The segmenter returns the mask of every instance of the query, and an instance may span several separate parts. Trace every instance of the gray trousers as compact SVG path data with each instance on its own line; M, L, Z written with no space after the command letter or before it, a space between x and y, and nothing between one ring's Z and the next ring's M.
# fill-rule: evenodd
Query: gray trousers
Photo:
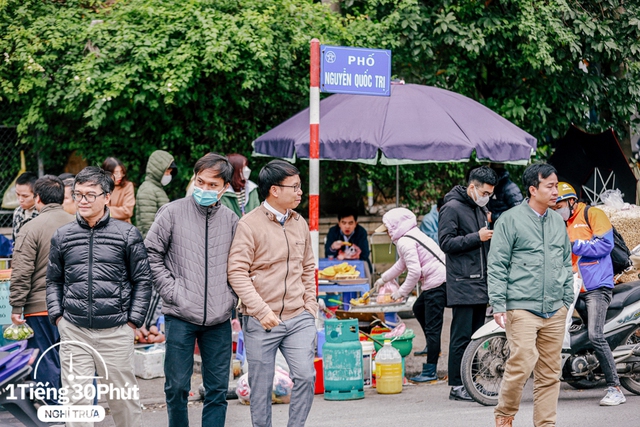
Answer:
M61 381L63 387L69 387L69 405L92 405L93 397L83 391L92 386L93 378L97 370L100 383L114 389L123 389L127 392L123 394L116 391L105 394L116 427L142 427L142 413L138 393L133 393L133 387L137 388L137 381L134 374L133 357L134 330L126 324L117 327L105 329L89 329L76 326L63 318L58 325L60 336ZM66 427L92 427L94 422L68 422ZM71 343L64 341L76 341L87 345ZM84 390L78 394L76 390Z
M285 321L267 333L256 318L248 316L244 318L243 332L249 371L250 401L250 408L253 427L272 427L272 392L276 354L279 348L285 358L290 370L290 376L294 384L290 402L288 427L303 427L305 423L313 402L314 395L315 375L314 360L317 335L314 316L306 311L296 317Z

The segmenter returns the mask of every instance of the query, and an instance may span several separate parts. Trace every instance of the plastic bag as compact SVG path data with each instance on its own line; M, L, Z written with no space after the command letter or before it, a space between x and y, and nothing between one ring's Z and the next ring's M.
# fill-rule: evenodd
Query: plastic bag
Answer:
M248 373L245 373L238 379L236 389L236 394L239 400L242 404L248 405L250 401L249 396L250 398L250 388L248 382Z
M28 324L24 323L25 324L18 325L12 324L4 330L3 337L9 340L19 341L29 339L34 336L34 331Z
M15 189L16 183L17 178L25 172L26 172L26 163L23 151L21 149L20 154L20 169L14 180L10 183L8 187L5 191L3 196L1 208L11 210L18 208L19 203Z
M607 206L620 210L625 208L625 203L623 199L621 191L618 189L613 190L607 190L600 195L601 201Z
M276 367L273 383L272 398L272 403L289 403L293 386L293 383L286 371L279 367Z
M391 296L394 292L400 288L398 284L395 279L391 281L384 283L378 290L378 295L375 301L379 304L391 303L394 301Z
M273 382L272 393L272 403L289 403L293 387L293 383L286 370L276 366ZM246 405L250 404L250 400L251 390L248 381L248 372L239 378L236 387L236 394L240 402Z

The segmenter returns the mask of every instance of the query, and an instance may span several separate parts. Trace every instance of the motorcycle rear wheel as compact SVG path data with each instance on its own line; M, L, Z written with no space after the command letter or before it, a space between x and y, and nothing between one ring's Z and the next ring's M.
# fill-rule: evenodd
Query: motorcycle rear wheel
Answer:
M630 377L621 377L620 380L621 385L627 390L637 395L640 395L640 374L635 374ZM640 325L637 328L630 332L625 341L623 341L623 345L636 345L640 344Z
M470 396L477 402L486 406L495 406L498 402L498 396L504 372L504 366L509 356L509 349L507 343L507 339L505 333L495 333L480 339L474 340L470 343L465 351L462 361L462 380L465 387Z

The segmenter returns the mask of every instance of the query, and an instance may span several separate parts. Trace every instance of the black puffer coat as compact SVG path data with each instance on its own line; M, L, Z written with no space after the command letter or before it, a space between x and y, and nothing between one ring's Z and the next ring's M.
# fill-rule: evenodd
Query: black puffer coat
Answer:
M148 308L151 290L151 273L146 250L140 232L131 224L110 218L108 208L105 214L92 229L80 215L76 215L76 220L59 228L52 237L47 274L47 295L46 299L49 318L54 324L58 317L62 316L76 326L95 329L103 329L119 326L129 321L140 327L143 323Z
M484 226L487 219L486 209L479 207L467 193L466 187L456 186L444 198L444 204L439 213L439 219L438 232L440 247L446 255L447 287L447 302L448 306L484 304L488 302L487 287L487 257L489 249L489 241L481 242L478 231Z
M523 196L518 186L511 180L508 172L504 170L498 173L498 182L494 190L494 194L489 201L488 208L492 215L492 221L495 223L502 213L511 208L521 203L523 199Z

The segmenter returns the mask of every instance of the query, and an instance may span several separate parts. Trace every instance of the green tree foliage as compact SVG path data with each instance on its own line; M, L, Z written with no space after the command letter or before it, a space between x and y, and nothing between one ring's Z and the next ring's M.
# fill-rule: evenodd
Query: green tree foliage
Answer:
M56 171L73 149L96 165L109 155L119 156L128 165L134 182L141 182L147 156L156 148L173 152L180 167L180 182L171 185L176 196L181 194L195 159L209 151L251 153L251 140L308 105L308 40L317 36L323 43L392 49L394 75L408 82L440 86L475 98L540 139L539 157L549 155L548 141L563 134L571 121L593 132L611 126L624 138L628 132L629 116L639 103L640 9L636 3L619 0L545 1L518 0L454 1L383 0L343 1L339 15L317 1L291 0L0 0L0 124L17 125L22 141L41 151L47 170ZM364 178L372 177L379 197L390 202L394 197L395 168L322 162L323 206L330 208L361 199ZM469 165L424 165L400 167L402 202L418 209L461 180ZM252 169L257 170L266 160L251 159ZM299 163L305 179L307 166Z

